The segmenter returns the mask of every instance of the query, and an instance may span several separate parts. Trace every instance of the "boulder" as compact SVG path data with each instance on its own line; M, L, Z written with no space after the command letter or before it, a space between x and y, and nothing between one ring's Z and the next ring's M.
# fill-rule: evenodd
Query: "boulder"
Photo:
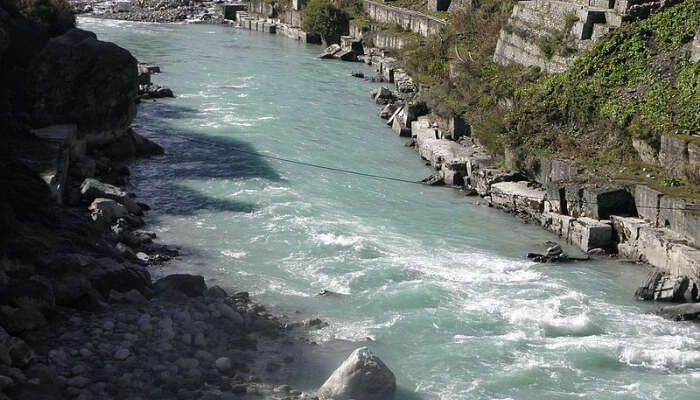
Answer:
M0 367L4 365L9 366L11 365L12 361L10 354L11 338L7 333L1 325L0 327Z
M677 302L694 302L698 301L698 285L696 281L686 276L672 276L666 273L658 271L651 271L640 287L635 291L635 298L642 300L647 300Z
M374 99L375 103L380 104L387 104L390 102L394 99L394 95L391 91L391 90L386 87L382 86L377 92L374 97Z
M133 289L139 290L141 292L151 284L151 280L149 272L141 266L126 262L120 263L110 258L101 258L92 260L88 274L88 278L91 284L102 296L107 297L111 289L120 292L125 293Z
M383 119L388 119L393 115L397 108L396 104L392 103L389 103L382 108L379 113L379 117Z
M334 55L338 58L343 61L357 61L357 54L352 50L348 50L344 51L341 51Z
M12 362L12 366L16 368L26 368L30 363L34 355L31 348L21 339L13 336L10 340L9 352Z
M689 304L673 305L661 307L654 311L652 311L656 314L669 319L677 321L692 320L696 320L700 315L700 303L687 303Z
M350 355L330 376L317 392L318 397L322 400L348 400L352 399L373 400L388 400L392 398L396 388L395 376L383 362L366 347L355 349Z
M80 190L83 200L88 203L92 203L96 198L103 198L115 200L124 206L128 212L138 215L142 213L140 208L130 196L126 192L115 186L107 184L91 178L88 178L83 181Z
M100 222L106 225L109 225L121 218L127 219L128 211L125 206L114 200L105 198L96 198L89 207L92 220L96 222Z
M199 275L183 274L174 274L165 277L155 282L153 286L154 292L158 295L170 291L175 291L180 292L190 297L197 297L202 296L204 292L207 288L203 277Z
M136 114L135 98L138 86L138 72L136 59L126 50L113 43L99 41L94 33L75 28L50 40L33 61L29 69L31 86L33 97L33 118L38 125L50 125L66 123L77 123L79 138L85 138L87 144L108 142L125 133Z
M25 307L35 308L47 315L54 311L56 303L52 284L44 277L36 275L26 279L11 279L6 286L0 286L0 298L4 303L9 304L15 307Z
M164 151L162 147L150 140L136 133L129 129L127 133L106 145L101 147L100 150L104 155L113 159L125 159L133 157L149 156L163 154Z
M19 334L24 332L38 329L47 324L47 322L43 314L36 308L25 306L19 308L15 308L7 306L0 307L2 319L4 322L6 331L11 334Z

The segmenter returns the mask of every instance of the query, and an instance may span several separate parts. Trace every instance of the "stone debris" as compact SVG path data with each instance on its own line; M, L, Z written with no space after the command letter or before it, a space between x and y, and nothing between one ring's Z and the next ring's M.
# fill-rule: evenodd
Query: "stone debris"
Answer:
M260 373L262 377L283 373L283 363L276 363L260 353L259 340L267 342L264 351L282 359L291 360L285 354L290 335L289 328L267 313L261 313L248 299L247 292L230 296L216 286L216 292L225 296L206 296L197 288L198 296L188 297L199 284L190 279L190 285L180 284L171 290L183 290L184 299L174 302L165 297L156 297L138 305L114 304L106 311L94 313L62 314L51 326L34 332L28 338L32 351L23 340L10 336L0 328L0 390L12 398L30 398L36 390L46 393L54 392L66 398L93 399L119 399L143 396L156 399L235 399L234 393L254 393L268 399L294 399L311 397L289 386L264 383L254 375ZM11 378L8 374L10 366L26 371ZM222 309L235 314L237 318L230 318Z

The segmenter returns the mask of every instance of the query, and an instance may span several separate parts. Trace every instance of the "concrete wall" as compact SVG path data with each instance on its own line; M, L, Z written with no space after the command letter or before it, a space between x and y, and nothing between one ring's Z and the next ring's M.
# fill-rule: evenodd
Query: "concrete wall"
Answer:
M500 33L493 61L503 65L513 62L528 66L534 65L546 72L561 72L566 70L573 61L577 54L615 26L619 26L621 22L619 15L606 0L573 0L567 1L534 0L530 1L519 1L514 7L510 18ZM542 38L564 32L567 36L566 45L573 51L566 54L558 54L548 55L543 53L540 45ZM575 16L576 20L571 26L566 23L569 16Z
M380 31L372 32L372 40L375 47L383 49L394 50L399 50L405 47L408 41L404 38L394 35L390 34Z
M367 0L363 0L363 9L373 21L401 26L403 29L412 31L423 36L427 36L436 34L446 26L445 22L436 18L423 14L419 12L390 6Z
M249 5L249 10L248 10L251 15L257 16L263 18L271 18L275 16L275 12L274 8L272 4L261 0L250 0Z

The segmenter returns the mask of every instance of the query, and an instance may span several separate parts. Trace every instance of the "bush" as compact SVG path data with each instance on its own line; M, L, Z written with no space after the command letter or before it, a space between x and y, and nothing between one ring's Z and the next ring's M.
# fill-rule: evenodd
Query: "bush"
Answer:
M348 32L348 15L337 7L329 0L311 0L304 9L302 15L302 29L308 32L319 33L324 44L335 43L339 42L340 36Z
M47 33L52 37L60 35L64 33L75 26L75 16L72 8L67 0L19 0L19 11L26 17L42 25L47 29Z

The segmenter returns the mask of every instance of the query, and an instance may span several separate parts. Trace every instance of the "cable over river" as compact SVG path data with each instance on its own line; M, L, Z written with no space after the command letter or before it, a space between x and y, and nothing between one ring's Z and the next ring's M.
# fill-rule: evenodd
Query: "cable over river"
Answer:
M318 317L330 325L313 333L319 347L301 356L317 362L289 377L308 390L318 387L340 360L356 347L368 346L397 374L397 399L697 399L700 382L700 329L693 323L670 322L642 312L651 306L633 301L632 294L647 272L642 267L606 258L585 263L535 265L523 257L529 251L543 251L543 242L556 237L501 212L477 205L454 190L409 184L284 162L274 157L416 182L430 173L412 150L385 127L367 93L375 84L349 77L352 69L372 73L366 65L315 60L320 48L281 37L217 26L145 24L81 18L79 25L130 50L139 61L157 63L164 72L153 79L172 88L178 98L142 104L133 128L164 146L167 155L137 162L132 168L132 181L140 200L154 206L148 222L163 243L180 246L185 256L162 267L169 271L202 273L213 284L249 291L256 301L295 318ZM323 289L336 292L338 296L314 296Z

